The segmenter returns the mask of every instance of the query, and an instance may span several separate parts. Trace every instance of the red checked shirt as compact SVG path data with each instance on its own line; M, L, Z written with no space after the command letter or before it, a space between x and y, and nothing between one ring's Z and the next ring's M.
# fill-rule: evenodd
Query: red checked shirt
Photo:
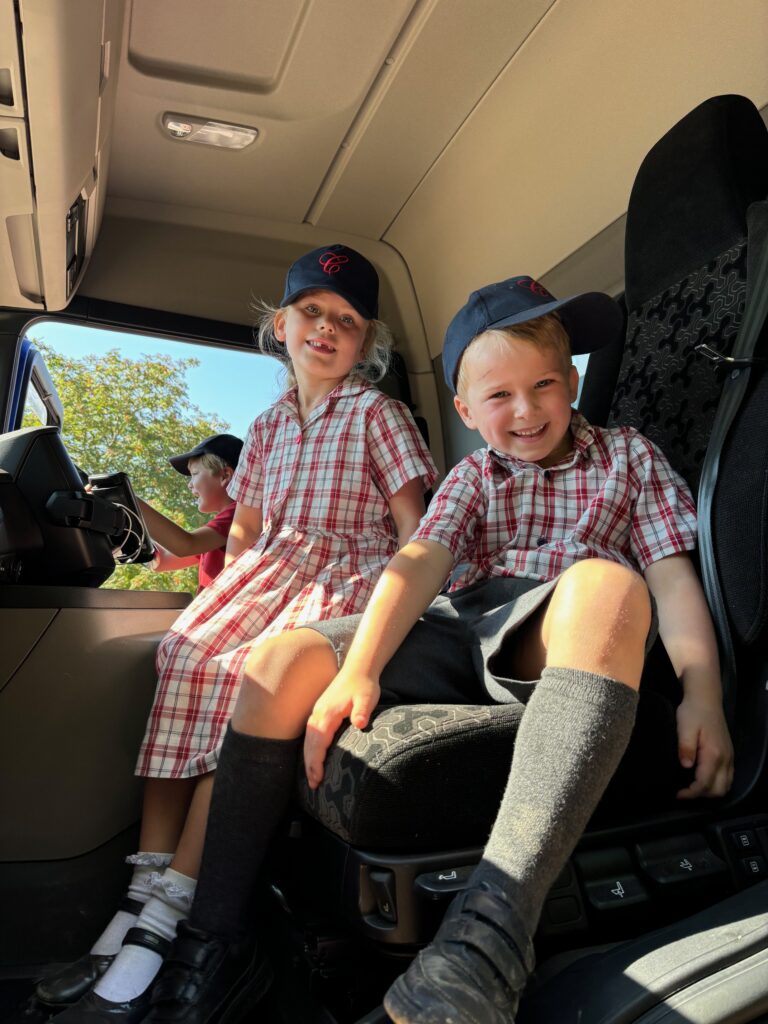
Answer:
M157 659L159 682L137 768L137 774L167 778L190 777L214 770L222 732L231 716L250 652L265 639L310 622L362 612L383 568L398 548L396 530L388 500L410 480L420 480L426 491L437 476L431 456L408 409L357 377L348 377L301 423L295 389L288 392L253 422L228 491L233 500L263 509L263 530L256 542L233 559L181 614L159 645Z
M659 450L632 427L605 429L590 425L583 416L574 411L571 426L575 448L560 464L544 469L489 448L469 454L446 477L412 539L434 541L448 547L460 569L448 590L455 590L481 579L497 576L516 576L545 581L553 578L580 559L598 557L616 561L641 572L657 560L696 547L696 513L690 491Z

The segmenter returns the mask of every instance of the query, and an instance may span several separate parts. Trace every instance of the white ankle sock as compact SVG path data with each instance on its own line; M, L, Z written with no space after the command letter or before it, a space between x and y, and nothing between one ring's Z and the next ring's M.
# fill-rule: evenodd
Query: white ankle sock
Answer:
M152 883L152 894L138 918L131 927L142 928L170 941L175 937L177 922L188 916L196 884L195 880L168 867L162 875L155 874ZM108 970L93 989L99 996L112 1002L126 1002L142 994L154 980L164 959L158 953L140 946L125 944Z
M126 896L142 904L146 904L151 894L151 876L171 864L172 854L140 852L126 858L126 862L135 866ZM119 909L115 914L90 950L94 955L114 955L119 952L127 931L136 924L138 914L134 914L127 910Z

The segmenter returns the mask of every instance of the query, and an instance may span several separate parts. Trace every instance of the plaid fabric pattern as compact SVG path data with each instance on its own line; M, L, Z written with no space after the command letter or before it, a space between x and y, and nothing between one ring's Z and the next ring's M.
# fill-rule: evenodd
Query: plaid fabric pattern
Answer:
M361 612L385 564L398 548L387 500L410 480L420 478L426 490L437 476L431 456L407 408L357 378L347 378L300 424L296 390L289 391L252 424L229 493L238 502L262 506L264 525L260 539L235 559L182 613L157 650L158 687L137 766L137 774L165 778L189 777L214 770L223 729L232 714L246 660L258 641L309 622Z
M688 487L657 448L633 428L605 429L591 426L581 414L574 412L571 425L575 448L565 461L547 469L505 455L489 448L468 455L450 472L437 492L413 539L435 541L449 548L459 569L448 589L453 590L492 576L518 576L546 582L580 559L598 557L613 560L640 571L659 559L696 548L696 510Z

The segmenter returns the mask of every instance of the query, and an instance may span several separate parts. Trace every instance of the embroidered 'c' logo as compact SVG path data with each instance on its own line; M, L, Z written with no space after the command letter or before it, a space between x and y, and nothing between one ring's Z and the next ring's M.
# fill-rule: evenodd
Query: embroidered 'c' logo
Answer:
M342 254L336 254L331 252L327 252L320 255L319 262L326 274L333 274L339 272L342 265L349 262L349 257Z
M538 282L530 278L525 278L517 282L517 286L523 288L533 293L542 297L552 299L551 294Z

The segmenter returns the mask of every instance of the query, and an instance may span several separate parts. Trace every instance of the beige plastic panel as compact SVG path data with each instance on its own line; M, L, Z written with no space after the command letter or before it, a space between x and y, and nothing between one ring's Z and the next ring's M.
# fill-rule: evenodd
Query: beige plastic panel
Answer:
M37 204L37 229L44 299L48 309L60 309L66 305L66 214L80 193L93 191L93 173L97 149L104 0L73 0L65 4L51 3L47 0L21 0L21 11L24 24L24 45L30 138L34 163Z
M332 225L379 238L445 145L555 0L472 0L435 0L400 43L376 101L369 103L364 124L341 152L307 218L313 223Z
M30 309L42 309L42 305L33 217L35 207L25 122L21 119L0 118L0 148L8 148L18 153L18 159L0 153L0 305Z
M19 615L30 617L23 627L27 637L41 631L49 614L56 616L0 694L0 861L50 860L77 856L97 847L133 823L139 815L140 786L132 773L156 683L154 656L159 639L179 614L179 610L123 610L79 609L24 611L0 609L0 633L5 639L19 629ZM3 656L2 665L7 669L13 663Z
M225 79L219 77L222 53L232 50L233 67L270 77L275 67L269 35L255 29L261 21L285 23L277 38L283 37L295 6L273 3L198 4L206 33L201 33L188 0L163 0L162 5L143 0L132 5L130 36L124 41L109 189L111 196L261 217L301 224L357 112L411 9L413 0L357 0L353 3L318 0L309 1L274 87L262 93L236 73ZM240 152L171 140L160 127L163 112L183 113L258 127L260 134L256 142ZM147 38L162 23L163 32L175 25L180 39L174 43L173 32L156 44L176 67L175 77L157 77L140 59L137 65L134 47L148 47ZM209 51L194 69L181 73L201 47Z
M357 106L417 0L339 0L287 0L245 3L241 0L167 0L131 0L127 60L145 77L144 89L155 94L195 99L191 85L214 90L197 94L207 103L227 102L251 107L270 120L294 120L303 124ZM225 92L242 94L226 98Z
M208 0L132 0L129 55L132 63L146 75L203 83L218 82L257 92L272 92L280 81L304 19L312 5L311 0L280 0L279 4L243 4L241 0L218 0L213 4ZM337 11L324 4L326 14L332 18Z
M547 14L440 157L384 237L402 254L413 276L433 356L440 351L446 323L471 290L487 282L523 272L541 276L623 215L637 168L649 148L677 120L697 104L716 93L744 93L761 108L768 100L768 10L763 0L742 0L735 6L709 0L680 0L672 5L661 0L560 0Z
M22 117L24 113L24 103L21 85L21 65L17 39L16 20L13 0L0 0L0 117Z

